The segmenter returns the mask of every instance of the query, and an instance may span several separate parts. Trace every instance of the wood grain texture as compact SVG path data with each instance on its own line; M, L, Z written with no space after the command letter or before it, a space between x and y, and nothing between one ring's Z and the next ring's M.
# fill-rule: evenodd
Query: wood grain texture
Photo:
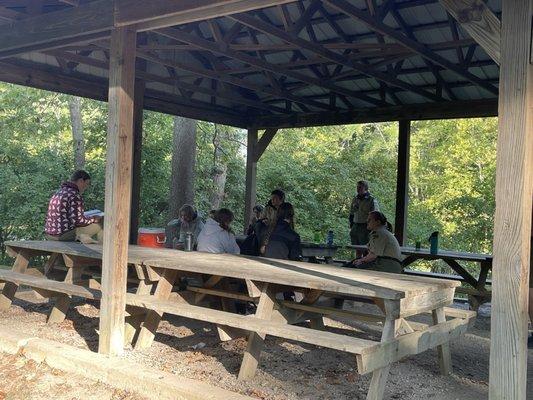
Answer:
M532 199L533 169L533 67L529 61L533 6L533 0L507 0L503 2L502 19L500 87L499 114L499 132L497 148L496 203L494 234L494 254L492 284L491 352L490 361L489 400L526 399L527 339L527 311Z
M246 169L245 192L245 208L243 234L246 232L252 217L253 209L257 200L256 196L257 186L257 157L256 153L258 138L258 133L257 129L249 129L247 137L247 146Z
M125 303L127 272L131 186L131 178L133 129L134 84L136 33L126 28L117 28L112 32L110 55L109 108L107 142L105 207L104 240L102 259L102 298L100 312L100 329L99 352L107 354L121 354L123 350L125 313Z
M500 48L501 26L500 20L488 7L482 0L438 0L446 9L498 65L500 65Z

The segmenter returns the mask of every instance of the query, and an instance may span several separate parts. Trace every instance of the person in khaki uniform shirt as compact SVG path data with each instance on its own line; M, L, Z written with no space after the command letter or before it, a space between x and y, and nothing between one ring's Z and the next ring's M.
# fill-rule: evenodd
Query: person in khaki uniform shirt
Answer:
M371 211L368 216L368 221L367 225L369 230L371 230L368 246L369 252L365 257L351 261L351 264L356 267L384 272L399 273L403 272L401 262L403 258L399 244L396 238L387 228L389 224L384 214L378 211Z
M369 240L369 231L367 228L367 220L368 216L371 211L379 211L377 200L368 192L368 182L364 181L359 181L357 184L357 194L353 199L351 204L349 220L350 224L350 237L352 245L366 245Z

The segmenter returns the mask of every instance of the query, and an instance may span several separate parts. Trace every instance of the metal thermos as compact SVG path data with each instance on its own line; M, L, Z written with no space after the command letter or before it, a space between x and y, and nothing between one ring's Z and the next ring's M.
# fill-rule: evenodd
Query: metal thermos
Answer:
M187 251L192 251L193 249L193 237L192 233L188 232L190 233L186 233L185 240L184 250Z
M438 252L438 237L439 233L440 232L436 231L432 233L429 238L430 246L430 254L437 254Z
M334 240L334 232L331 230L329 230L327 234L327 237L326 242L327 246L333 246Z

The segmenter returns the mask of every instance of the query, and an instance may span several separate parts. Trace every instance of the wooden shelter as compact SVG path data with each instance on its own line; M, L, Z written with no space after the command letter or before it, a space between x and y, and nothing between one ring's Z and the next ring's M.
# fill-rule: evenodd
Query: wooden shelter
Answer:
M240 127L248 130L246 216L250 216L256 197L256 164L279 128L399 120L399 142L396 233L402 239L405 224L409 154L409 120L500 115L499 128L494 253L490 399L526 399L526 351L528 276L531 223L533 158L531 37L533 0L263 0L0 0L0 80L109 102L102 294L100 325L100 352L116 354L123 348L127 251L129 230L136 231L138 218L142 109L146 109Z

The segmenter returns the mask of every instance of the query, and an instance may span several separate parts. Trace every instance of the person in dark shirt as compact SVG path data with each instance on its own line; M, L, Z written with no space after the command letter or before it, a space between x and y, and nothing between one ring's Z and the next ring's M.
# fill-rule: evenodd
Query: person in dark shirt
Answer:
M268 231L261 247L261 254L265 257L282 259L297 260L301 260L301 242L299 234L294 229L294 209L291 203L283 203L279 205L276 224Z

